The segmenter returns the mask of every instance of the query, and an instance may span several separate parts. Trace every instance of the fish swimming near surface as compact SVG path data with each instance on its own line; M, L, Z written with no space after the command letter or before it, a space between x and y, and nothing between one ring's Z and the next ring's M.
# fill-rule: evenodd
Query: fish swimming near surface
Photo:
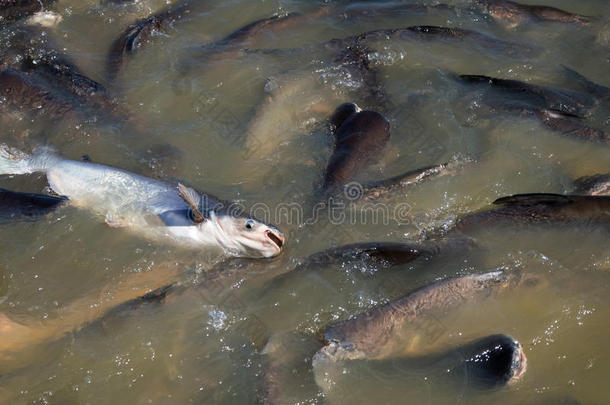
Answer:
M76 99L78 103L96 110L103 110L105 114L109 115L115 118L125 120L127 113L120 111L117 100L108 92L105 86L89 77L81 71L71 57L60 51L58 46L40 29L33 27L20 27L11 37L11 46L6 51L5 59L10 61L7 66L17 71L25 73L37 78L41 82L45 82L48 87L72 96Z
M401 353L411 350L408 344L397 349L395 342L398 332L408 330L409 325L439 311L444 311L469 301L497 294L520 281L518 275L502 271L472 274L439 281L352 318L326 327L321 338L326 345L316 355L318 359L329 358L334 361L356 359L378 359L394 357L397 350ZM417 330L410 330L407 340L416 338Z
M87 208L106 217L106 222L112 227L127 227L150 238L168 240L185 247L194 248L220 248L228 255L248 257L274 257L282 251L284 236L278 229L247 215L240 210L207 194L200 194L192 189L179 184L177 188L165 183L104 165L63 159L47 149L41 148L31 156L2 145L0 149L0 174L27 174L37 172L45 172L51 189L57 194L67 197L73 205Z
M356 104L340 106L330 120L336 128L335 135L335 146L326 169L322 187L322 191L326 193L333 191L350 181L356 174L379 158L379 154L386 145L390 137L390 125L386 118L378 112L367 110L361 110Z
M39 217L55 210L63 205L67 202L67 198L45 195L16 192L0 188L0 223L5 223L15 221L34 220Z
M574 180L574 188L573 194L580 195L606 196L610 196L610 173L606 173L604 174L598 174L590 176L585 176Z
M508 0L478 0L474 3L482 8L485 12L498 21L502 22L514 27L526 21L543 22L553 22L572 23L580 25L588 25L597 19L595 18L572 13L554 7L538 5L523 4Z
M606 143L610 143L610 135L602 130L589 126L580 116L532 105L525 101L519 101L507 99L505 100L494 97L486 97L483 101L486 106L490 108L495 112L502 112L507 113L521 117L535 120L548 129L559 134L578 140L591 142Z
M474 85L487 86L502 92L508 96L513 95L530 103L534 106L573 116L584 117L588 115L590 109L595 106L595 99L587 94L580 93L564 89L556 89L528 83L516 80L496 78L483 75L459 75L459 79L466 83Z
M562 65L563 70L565 71L568 77L572 80L576 82L588 92L595 97L601 100L606 101L610 100L610 88L599 84L592 81L578 72L564 65Z
M8 68L0 72L0 96L4 100L2 107L35 114L36 116L43 115L55 118L76 118L79 116L78 107L70 98L65 96L59 92L52 89L42 80L34 75L31 75Z
M589 224L608 227L610 223L610 197L595 195L570 195L535 193L533 194L521 194L500 198L494 201L492 208L466 215L458 219L455 228L460 231L467 232L489 226L507 225L512 226L525 226L539 224Z
M341 191L347 193L351 190L343 190L343 186L354 179L358 173L378 159L390 136L390 129L388 121L378 112L363 110L354 103L344 103L337 108L329 120L335 136L335 147L325 172L322 189L327 195ZM359 184L357 196L345 195L353 201L367 202L378 201L383 198L390 197L398 191L408 186L422 182L426 179L455 173L461 164L450 162L416 169L382 180ZM332 197L341 197L336 194Z
M508 335L497 334L477 339L468 343L437 353L424 356L416 356L402 357L385 360L356 360L360 362L364 362L372 371L388 369L416 374L420 372L426 376L428 382L434 384L447 384L456 383L465 384L476 389L491 389L514 383L524 375L527 369L527 359L521 344Z
M384 40L407 40L430 41L442 41L450 43L466 43L487 50L502 52L508 56L519 57L532 51L530 47L525 45L509 42L472 30L452 27L425 25L401 28L374 30L339 40L334 40L335 42L339 41L347 43L355 42L359 44L363 44L367 41Z
M141 46L152 38L155 33L161 32L172 26L173 23L183 18L185 14L189 13L190 2L185 2L160 12L150 17L139 20L132 24L126 29L121 34L112 44L107 57L106 66L106 73L108 81L112 81L116 79L130 56L136 53Z

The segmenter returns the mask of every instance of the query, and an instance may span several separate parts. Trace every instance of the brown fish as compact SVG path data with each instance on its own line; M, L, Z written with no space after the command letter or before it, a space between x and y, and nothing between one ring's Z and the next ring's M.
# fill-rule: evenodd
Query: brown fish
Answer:
M44 82L33 76L10 69L5 69L0 74L0 96L4 101L0 106L3 104L14 109L39 115L44 115L56 118L64 116L69 116L74 117L77 113L76 106L68 99L62 95L49 89Z
M176 6L163 11L150 17L139 20L128 27L113 43L107 56L106 71L108 80L113 81L117 77L130 55L134 54L144 43L150 40L154 33L166 30L169 26L189 12L189 3L185 2Z
M487 105L495 110L502 111L528 118L535 119L552 131L574 138L586 141L591 141L605 143L610 142L610 135L601 130L589 126L578 116L547 109L538 107L519 101L515 102L507 100L499 100L493 97L486 97L483 101Z
M371 31L341 40L348 43L355 42L361 45L364 41L377 40L389 40L393 39L408 40L429 40L455 42L465 42L489 50L502 52L509 56L520 56L532 50L530 47L509 42L475 31L461 28L425 25L419 26L412 26L404 28L386 29Z
M535 21L572 23L582 25L589 25L595 18L571 13L560 9L548 6L522 4L508 0L478 0L477 2L490 16L499 21L515 26L527 21Z
M481 75L458 75L463 82L476 85L488 86L499 91L505 92L508 95L515 95L538 107L580 117L586 116L591 108L595 106L595 101L591 96L564 89L556 89L523 82L522 81L497 78Z
M88 105L95 109L101 109L117 118L125 119L127 114L119 111L117 100L113 98L102 84L86 76L78 67L71 57L58 50L59 46L49 39L42 30L34 27L21 27L11 39L11 46L9 51L10 59L15 60L10 65L13 69L33 74L46 80L48 84L61 92L68 92L78 99L81 104Z
M296 27L311 19L320 18L329 14L329 7L322 7L314 11L303 13L289 13L285 15L273 15L270 17L260 19L239 28L220 40L204 45L199 48L204 51L206 58L215 60L219 60L234 57L238 54L240 49L256 46L261 36L272 34L276 34L280 31L287 28Z
M418 14L431 13L441 11L456 11L456 8L447 4L432 4L428 5L422 4L406 4L398 2L381 2L379 3L368 2L364 3L354 3L340 10L338 14L347 19L370 17L393 16L404 14Z
M463 303L499 293L507 288L518 280L516 275L501 271L496 271L485 273L479 273L443 280L417 290L407 295L352 318L327 327L324 331L322 339L326 346L316 354L319 360L326 357L336 360L346 359L375 359L386 358L391 355L387 350L391 345L396 333L400 328L404 328L417 319L431 315L438 311L442 311L456 307Z
M546 224L592 224L607 227L610 223L610 196L594 196L547 194L519 194L494 200L492 208L467 215L459 219L456 224L456 229L464 232L483 227L495 227L501 225L515 226L519 225Z

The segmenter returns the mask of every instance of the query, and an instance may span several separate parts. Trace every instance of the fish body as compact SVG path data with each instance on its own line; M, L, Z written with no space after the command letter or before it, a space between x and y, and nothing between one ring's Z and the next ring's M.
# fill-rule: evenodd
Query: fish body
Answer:
M348 320L329 326L324 330L322 339L328 346L316 356L328 357L339 359L355 359L362 358L373 359L386 357L385 347L390 344L397 330L414 322L419 318L428 316L436 311L449 309L471 300L498 292L508 287L512 281L511 276L503 271L496 271L462 276L437 282Z
M467 215L459 219L456 224L456 228L462 231L467 231L488 226L509 225L554 224L591 223L607 226L610 224L610 196L592 196L549 194L539 194L523 194L500 198L494 201L493 208Z
M343 120L335 133L335 147L326 169L323 186L324 192L333 191L347 183L364 168L374 162L389 140L390 136L390 124L378 111L359 110ZM334 120L337 121L336 114Z
M591 97L585 94L563 89L555 89L528 83L516 80L496 78L482 75L459 75L460 79L467 83L478 85L486 85L503 92L516 95L537 106L562 113L580 117L588 116L588 110L592 108L595 104L595 100Z
M610 196L610 173L603 174L598 174L591 176L587 176L578 178L574 182L575 187L574 194L586 195L601 196Z
M0 151L0 174L26 174L36 172L45 172L52 191L68 198L72 204L89 209L105 217L109 225L119 227L129 227L151 237L168 239L187 247L220 247L230 254L238 256L261 257L270 257L280 253L284 237L278 230L245 215L231 215L228 204L213 197L187 188L178 191L169 184L104 165L63 159L47 150L41 150L30 156L3 147Z
M359 260L369 262L379 263L389 267L408 263L420 257L429 257L438 254L440 248L437 246L429 246L392 242L365 242L359 243L351 244L329 249L309 256L305 261L305 266L318 265L323 265L350 260Z
M149 41L154 34L162 31L181 18L188 12L189 3L185 2L174 7L167 9L152 16L137 21L124 30L118 38L113 42L107 57L106 70L109 81L115 79L119 74L122 68L129 56L137 52L144 42Z
M488 389L495 388L518 381L525 374L527 367L527 360L521 344L508 335L497 334L477 339L457 347L453 347L431 355L400 357L387 360L360 360L373 370L402 370L411 374L421 374L426 375L428 382L434 384L468 384L471 388Z
M510 25L515 26L526 21L561 22L566 23L572 23L582 25L590 25L594 18L576 14L553 7L547 6L522 4L507 0L479 0L479 3L490 16L499 21L507 23Z
M68 116L74 116L76 112L74 104L67 98L57 92L52 91L41 81L35 77L9 68L0 72L0 98L3 104L14 109L41 114L57 117Z

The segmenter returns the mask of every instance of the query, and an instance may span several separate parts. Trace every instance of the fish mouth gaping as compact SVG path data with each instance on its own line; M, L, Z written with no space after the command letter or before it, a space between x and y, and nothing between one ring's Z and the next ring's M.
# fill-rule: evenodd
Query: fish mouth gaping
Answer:
M284 243L284 239L281 235L277 235L268 229L265 233L266 236L277 246L279 250L281 250Z

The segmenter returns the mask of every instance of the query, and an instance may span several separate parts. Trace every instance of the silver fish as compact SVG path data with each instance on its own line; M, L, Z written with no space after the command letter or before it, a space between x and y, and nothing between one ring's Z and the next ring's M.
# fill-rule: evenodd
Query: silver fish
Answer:
M180 184L177 189L169 184L104 165L70 160L59 157L48 149L38 149L31 156L0 144L0 174L27 174L37 172L45 172L52 191L68 198L73 205L85 208L106 217L106 223L114 227L127 227L140 234L151 239L170 240L179 245L194 248L220 248L230 255L244 257L273 257L281 252L285 237L278 229L262 222L207 194L200 194L196 191Z

